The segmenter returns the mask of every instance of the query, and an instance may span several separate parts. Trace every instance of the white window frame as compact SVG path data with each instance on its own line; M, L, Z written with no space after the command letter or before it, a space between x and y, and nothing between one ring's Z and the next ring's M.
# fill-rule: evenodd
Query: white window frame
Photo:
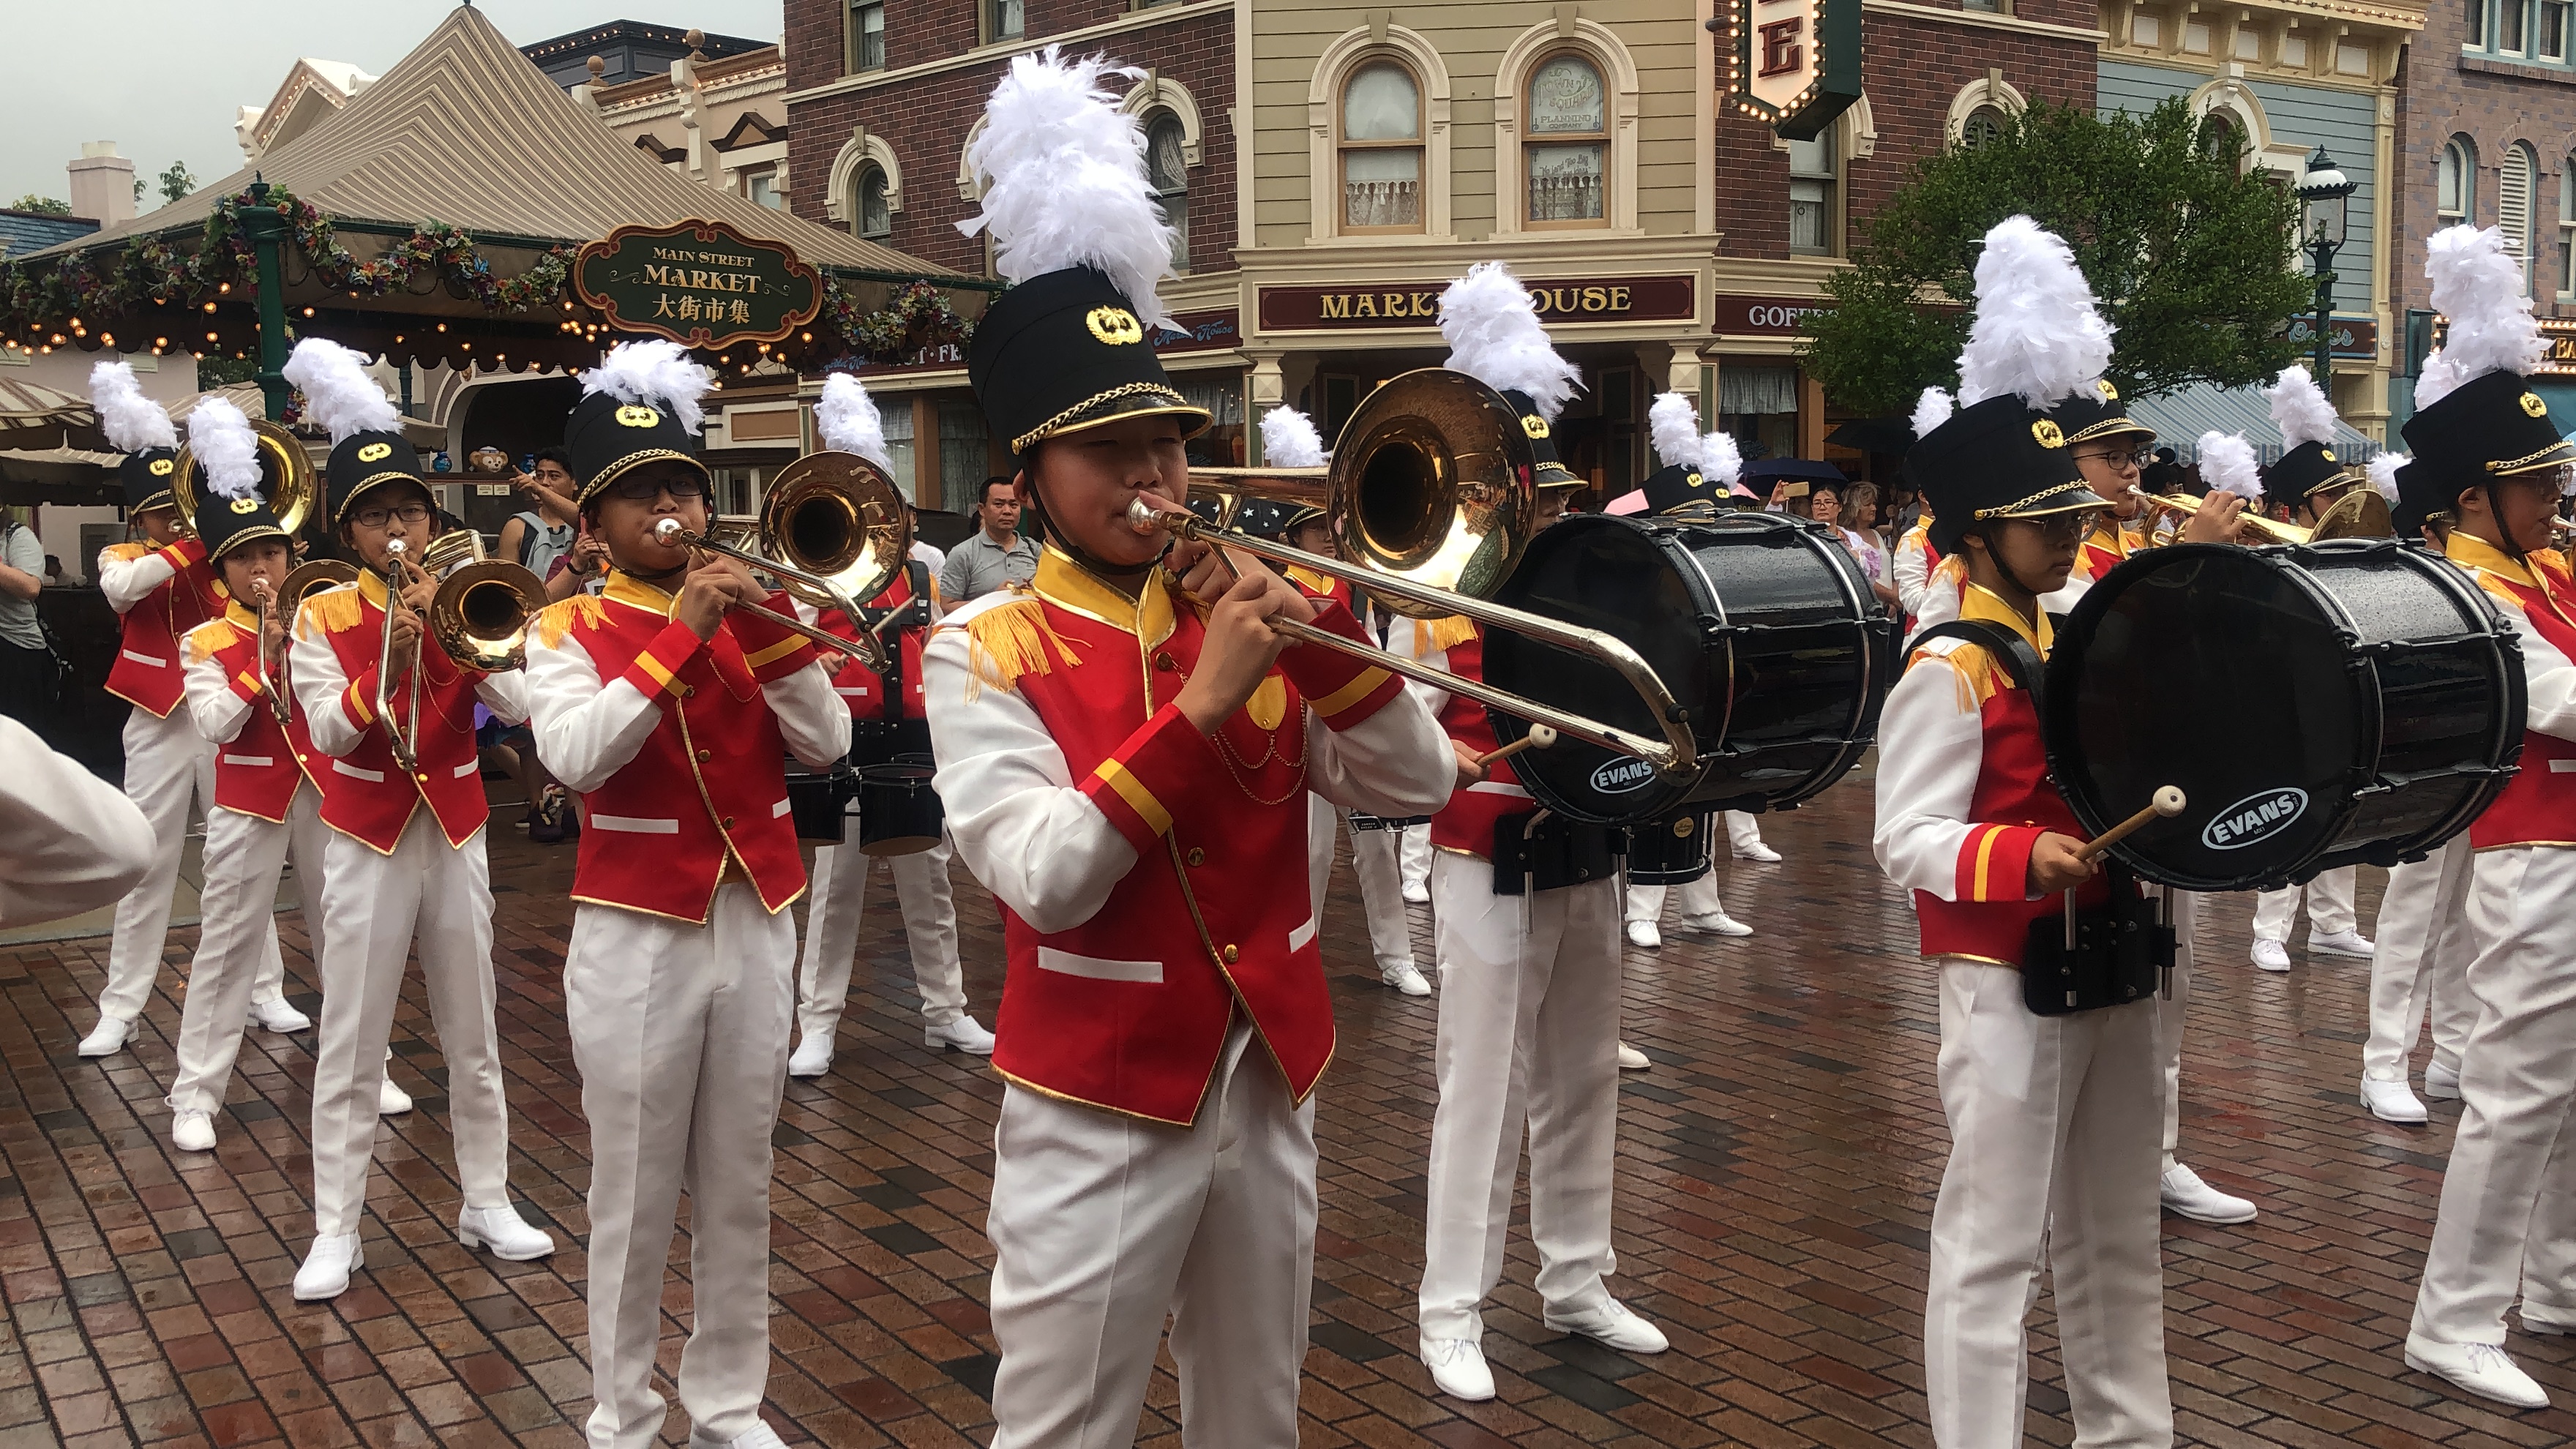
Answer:
M1594 21L1576 17L1569 26L1552 19L1524 30L1507 48L1498 68L1494 99L1494 150L1498 174L1497 235L1574 230L1629 235L1637 234L1638 121L1641 85L1634 58L1616 34ZM1527 171L1521 113L1529 84L1539 66L1560 53L1577 53L1597 67L1604 84L1605 117L1604 218L1600 226L1559 223L1534 226L1527 220Z
M902 171L900 162L889 142L876 133L859 129L846 141L827 172L826 215L830 221L855 229L859 220L858 174L865 164L874 164L886 177L889 221L903 213Z
M1451 77L1436 47L1417 31L1389 23L1381 28L1361 25L1343 33L1326 46L1311 77L1307 110L1310 141L1310 243L1360 245L1411 242L1455 242L1451 198ZM1420 87L1424 121L1423 229L1419 232L1345 234L1338 142L1343 91L1352 73L1378 59L1407 65Z

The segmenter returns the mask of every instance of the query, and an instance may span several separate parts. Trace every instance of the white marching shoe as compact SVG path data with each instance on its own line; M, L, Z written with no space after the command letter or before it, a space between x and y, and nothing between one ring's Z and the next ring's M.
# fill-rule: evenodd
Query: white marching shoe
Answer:
M1652 1060L1642 1052L1621 1040L1617 1045L1617 1058L1620 1069L1626 1071L1646 1070L1652 1066Z
M131 1020L102 1015L96 1027L78 1044L77 1055L83 1058L97 1058L112 1055L123 1049L132 1034L133 1024Z
M933 1048L952 1048L968 1054L989 1056L995 1048L995 1036L968 1014L948 1023L927 1026L925 1036L926 1045Z
M412 1097L394 1082L388 1074L380 1080L378 1109L380 1115L400 1115L411 1111L414 1105Z
M2410 1333L2404 1346L2404 1360L2408 1368L2438 1376L2473 1394L2519 1409L2547 1408L2549 1401L2546 1393L2497 1346L2488 1344L2446 1345Z
M506 1204L495 1208L463 1208L456 1226L460 1240L469 1249L480 1247L507 1261L528 1261L549 1256L557 1249L550 1234L525 1222L513 1206Z
M1430 904L1430 895L1426 883L1407 882L1403 885L1401 893L1403 900L1410 904Z
M2456 1068L2447 1068L2435 1061L2428 1063L2424 1075L2424 1096L2438 1100L2455 1100L2460 1098L2460 1075Z
M2366 958L2373 957L2375 950L2374 943L2354 929L2331 933L2315 931L2312 927L2306 946L2312 952Z
M2429 1112L2402 1079L2382 1080L2365 1075L2360 1084L2360 1101L2377 1119L2400 1124L2421 1124L2429 1120Z
M717 1439L700 1432L693 1427L690 1442L691 1449L785 1449L785 1444L776 1431L762 1421L752 1429L729 1440Z
M1721 912L1711 917L1703 918L1684 917L1682 927L1689 931L1725 937L1751 937L1754 933L1753 928Z
M293 1297L298 1301L318 1301L337 1297L348 1288L352 1272L362 1265L361 1240L357 1233L317 1238L293 1281Z
M173 1114L171 1138L174 1147L182 1151L200 1153L211 1152L217 1144L209 1113L199 1111L184 1111Z
M1602 1307L1561 1315L1552 1311L1543 1311L1542 1322L1548 1329L1584 1337L1621 1352L1636 1354L1658 1354L1670 1348L1668 1338L1658 1329L1614 1299L1605 1299Z
M1657 922L1650 920L1640 919L1627 922L1625 929L1628 940L1635 946L1646 949L1659 949L1663 941Z
M2538 1307L2526 1299L2521 1305L2519 1315L2524 1331L2539 1336L2576 1336L2576 1315L2567 1315Z
M1393 968L1381 968L1381 982L1408 997L1424 997L1431 994L1431 986L1416 964L1408 961Z
M2177 1163L2160 1178L2160 1201L2164 1208L2186 1218L2210 1224L2236 1224L2251 1221L2257 1216L2257 1206L2252 1201L2225 1193L2209 1185L2190 1167Z
M287 1034L307 1030L312 1026L311 1019L281 997L262 1002L253 1002L250 1008L250 1019L264 1029L273 1033Z
M832 1034L818 1031L807 1031L787 1063L787 1075L792 1078L814 1078L826 1075L834 1058L834 1042Z
M1732 852L1735 859L1763 863L1779 863L1782 859L1781 854L1757 839Z
M1496 1391L1492 1375L1478 1344L1475 1340L1434 1338L1426 1336L1420 1342L1420 1356L1440 1393L1463 1401L1480 1402L1494 1399Z
M2280 973L2292 969L2285 942L2259 937L2253 941L2251 955L2252 963L2262 971Z

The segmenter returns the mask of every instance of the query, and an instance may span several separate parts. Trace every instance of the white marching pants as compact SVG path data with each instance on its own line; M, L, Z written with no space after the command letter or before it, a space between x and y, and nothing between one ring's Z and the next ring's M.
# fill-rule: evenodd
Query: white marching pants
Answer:
M1697 880L1676 887L1663 885L1627 885L1625 892L1625 919L1630 922L1659 922L1669 893L1678 892L1682 921L1685 926L1706 929L1713 927L1725 914L1716 879L1716 873L1713 869Z
M98 1001L101 1016L132 1022L150 998L161 967L176 884L194 802L198 814L213 817L215 747L198 734L184 702L165 719L135 706L124 728L125 794L141 809L152 828L156 852L150 869L116 906L107 977ZM280 997L283 966L270 918L250 1000L265 1002Z
M2457 1072L2465 1044L2477 1020L2477 1005L2467 988L2466 967L2477 950L2468 921L2468 893L2475 854L2464 835L2454 837L2426 859L2391 866L2374 930L2375 946L2371 970L2370 1031L2362 1053L2365 1075L2384 1081L2406 1081L2410 1056L2422 1032L2429 1007L2434 1047L2433 1061Z
M2358 866L2346 866L2321 873L2304 887L2310 915L2311 935L2347 933L2356 929L2355 898ZM2258 893L2252 931L2257 938L2286 942L2291 934L2302 888L2295 886Z
M1729 810L1722 813L1728 835L1730 851L1741 852L1763 844L1757 815L1741 811Z
M1314 1103L1292 1104L1283 1079L1238 1015L1194 1126L1182 1127L1130 1118L1007 1085L997 1126L988 1234L995 1250L989 1311L1001 1358L993 1389L994 1449L1119 1449L1132 1444L1166 1314L1180 1384L1182 1443L1190 1449L1292 1449L1297 1442L1299 1384L1307 1343L1317 1209Z
M2179 1080L2195 955L2194 943L2200 894L2174 890L2172 912L2176 943L2175 963L2170 979L2170 993L2160 993L2155 1003L2161 1060L2161 1159L2158 1175L2174 1168L2179 1135ZM2166 888L2151 885L2143 888L2151 900Z
M1548 1311L1567 1315L1598 1308L1610 1297L1602 1280L1615 1272L1611 1227L1620 1001L1620 889L1615 877L1517 897L1495 895L1489 862L1443 850L1433 864L1431 881L1441 985L1436 1061L1438 1092L1428 1172L1426 1266L1419 1293L1420 1330L1424 1338L1482 1338L1481 1304L1499 1283L1525 1125L1530 1159L1530 1224L1540 1263L1535 1285Z
M674 1380L698 1437L724 1441L754 1430L769 1371L771 1146L783 1087L794 1001L795 923L789 911L768 912L750 885L720 885L704 926L596 904L578 904L565 969L565 1003L593 1153L587 1306L595 1401L586 1432L593 1449L642 1449L659 1437L667 1406L651 1386L668 1261L680 1192L690 1194L692 1327Z
M2154 1119L2137 1108L2153 1088L2159 1062L2158 1009L2150 1001L2047 1018L2025 1007L2020 973L2012 968L1947 958L1940 961L1939 1084L1952 1144L1933 1214L1924 1342L1926 1386L1934 1442L1942 1449L2021 1449L2029 1364L2025 1325L2043 1256L2053 1280L2064 1373L2078 1444L2088 1449L2163 1449L2173 1443L2173 1418L2165 1362Z
M1412 936L1403 898L1396 831L1350 829L1352 855L1374 958L1382 976L1414 965ZM1314 919L1322 921L1337 836L1349 817L1319 795L1309 794L1310 881Z
M2518 847L2476 852L2468 902L2479 950L2466 975L2480 1012L2463 1054L2461 1088L2465 1108L2451 1151L2412 1323L2413 1332L2447 1344L2502 1343L2504 1314L2516 1296L2561 1317L2576 1317L2576 1093L2576 940L2568 926L2576 907L2576 848Z
M815 851L805 943L799 973L797 1016L802 1033L827 1039L835 1032L846 1003L873 858L849 846L822 846ZM887 857L927 1026L944 1027L967 1013L949 868L954 848L945 832L931 850Z
M176 1052L177 1069L166 1102L173 1112L221 1110L253 997L254 982L275 958L274 898L290 848L306 897L318 906L329 830L318 818L319 795L307 785L298 789L284 822L275 823L222 808L209 812L206 829L200 939L191 964Z
M1430 840L1430 828L1427 823L1407 827L1403 830L1399 850L1402 887L1409 891L1426 890L1434 852Z
M317 1237L359 1232L391 1023L415 937L433 1023L446 1066L451 1135L465 1207L507 1207L508 1128L497 1049L491 944L493 910L484 833L480 830L453 849L426 805L417 809L389 855L335 830L324 849L321 967L323 995L314 1074L312 1147Z

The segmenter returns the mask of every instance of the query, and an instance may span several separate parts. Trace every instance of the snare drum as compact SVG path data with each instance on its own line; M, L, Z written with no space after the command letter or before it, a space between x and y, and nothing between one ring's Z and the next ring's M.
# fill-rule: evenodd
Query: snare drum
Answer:
M785 780L790 811L799 840L838 845L845 840L847 805L858 789L858 780L842 762L820 773L809 769L791 757L785 763Z
M1689 807L1780 810L1811 797L1843 777L1873 741L1878 715L1896 670L1898 630L1857 563L1830 530L1773 514L1739 513L1698 520L1579 514L1541 531L1496 597L1496 602L1610 633L1628 643L1671 689L1697 741L1702 767L1687 779L1669 780L1641 761L1569 739L1513 757L1512 771L1541 803L1577 820L1611 825L1670 819ZM1500 688L1652 738L1661 738L1644 701L1607 666L1498 627L1485 633L1484 677ZM1492 722L1504 744L1523 737L1527 723L1496 712Z
M1347 817L1349 828L1354 832L1391 831L1400 832L1413 826L1428 824L1431 818L1427 816L1396 818L1380 817L1352 811Z
M1712 810L1682 814L1667 821L1652 822L1631 827L1626 876L1631 885L1647 886L1688 884L1706 876L1712 868L1711 834L1716 812Z
M2110 850L2149 880L2193 891L2233 891L2290 884L2356 861L2385 866L2424 854L2467 826L2503 790L2522 748L2526 692L2518 651L2493 605L2467 574L2426 549L2392 540L2348 539L2291 547L2167 546L2129 559L2092 586L2058 628L2043 687L2043 731L2050 770L2078 821L2095 834L2142 808L2160 785L2181 786L2189 804L2180 818L2150 824Z
M861 850L871 856L898 856L929 850L940 844L944 826L944 809L932 785L936 765L928 754L902 754L888 761L859 765L857 789Z

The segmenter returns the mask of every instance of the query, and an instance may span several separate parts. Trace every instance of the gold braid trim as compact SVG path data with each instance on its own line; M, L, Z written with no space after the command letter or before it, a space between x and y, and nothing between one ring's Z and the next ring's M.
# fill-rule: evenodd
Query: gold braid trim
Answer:
M1166 383L1140 382L1127 383L1096 394L1058 413L1036 428L1012 440L1012 452L1020 453L1046 438L1084 412L1104 403L1128 397L1153 396L1179 406L1187 406L1186 399Z
M603 623L606 613L604 603L599 597L586 594L576 594L548 605L537 615L535 631L540 646L550 649L559 647L576 622L595 628Z
M2571 444L2563 439L2535 452L2517 459L2487 462L2484 466L2490 473L2503 474L2515 472L2539 464L2542 460L2571 449Z
M969 637L970 675L966 699L972 701L987 682L1004 691L1013 690L1022 674L1051 674L1054 667L1046 649L1050 643L1068 666L1079 666L1080 658L1047 620L1043 605L1035 596L1025 596L979 611L965 624Z
M2059 483L2009 504L1994 508L1974 510L1972 517L1976 520L2013 516L2016 511L2030 506L2052 496L2084 488L2082 483Z
M363 603L359 589L354 586L343 586L311 595L302 603L297 622L297 638L311 638L308 628L317 628L327 635L345 631L356 626L363 617Z

